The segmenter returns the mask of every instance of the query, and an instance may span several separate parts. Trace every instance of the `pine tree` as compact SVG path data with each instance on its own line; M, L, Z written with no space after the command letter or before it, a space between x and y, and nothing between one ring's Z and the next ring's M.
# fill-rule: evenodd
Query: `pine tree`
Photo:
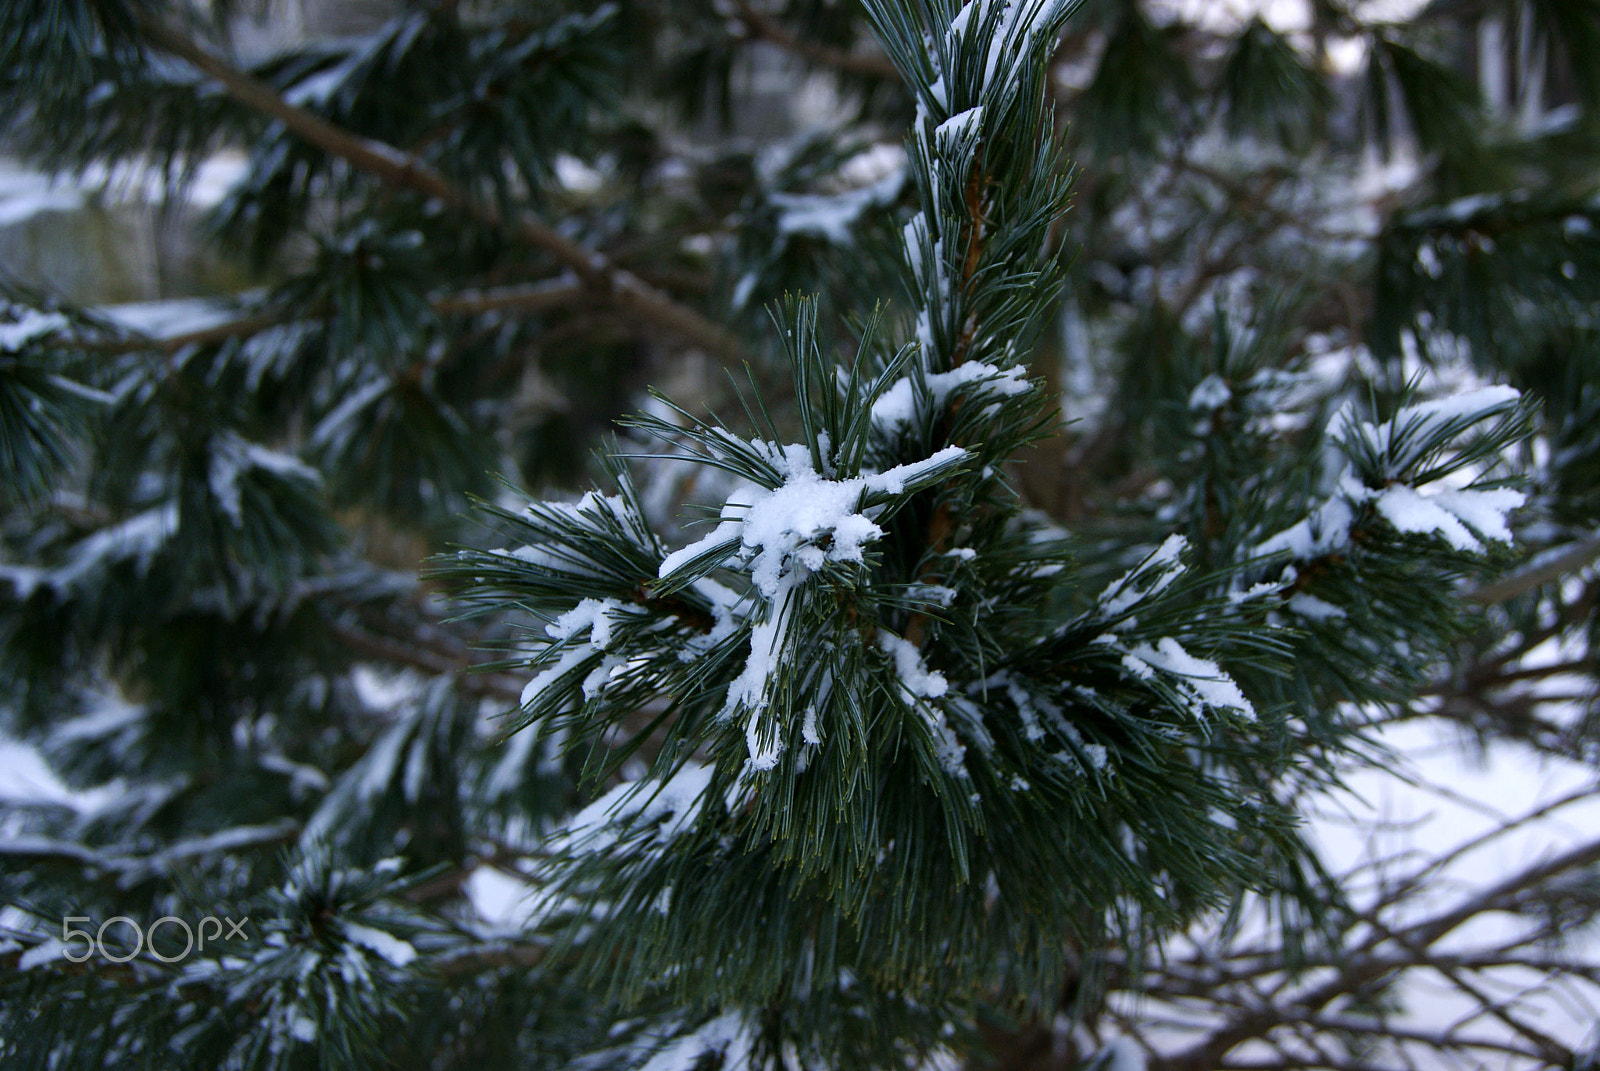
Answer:
M1581 952L1534 953L1593 918L1593 840L1429 916L1404 915L1442 858L1367 900L1325 868L1302 822L1310 804L1353 772L1385 764L1384 725L1430 715L1561 758L1592 761L1592 725L1518 685L1593 669L1595 163L1600 11L1586 0L1434 5L1404 21L1318 0L1303 36L1259 20L1208 30L1130 0L871 0L837 3L408 4L378 30L245 62L228 51L235 8L127 0L19 0L0 13L0 90L20 149L64 172L131 165L178 200L208 151L243 145L250 160L209 227L262 281L214 318L151 331L13 279L0 314L0 729L34 743L82 798L0 803L0 1063L9 1068L916 1067L947 1058L1008 1067L1386 1066L1417 1047L1576 1065L1580 1043L1497 1006L1509 1043L1392 1028L1407 970L1432 969L1487 1005L1470 957L1441 960L1436 944L1488 910L1528 923L1497 961L1584 977ZM852 120L826 133L684 142L738 121L740 72L781 52L825 74ZM1448 52L1486 25L1510 36L1522 105L1563 93L1571 105L1541 125L1492 114ZM1423 154L1405 197L1354 220L1339 187L1365 148ZM518 888L526 920L502 926L475 909L493 880ZM1188 1034L1123 997L1205 1013ZM1365 52L1359 78L1331 76L1335 44ZM575 446L621 418L586 471ZM904 166L875 166L903 138Z

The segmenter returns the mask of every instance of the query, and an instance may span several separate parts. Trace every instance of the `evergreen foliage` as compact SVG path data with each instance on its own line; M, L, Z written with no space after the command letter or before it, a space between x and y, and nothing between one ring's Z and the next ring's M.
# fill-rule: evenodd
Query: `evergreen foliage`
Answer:
M1588 0L1433 4L1403 20L1316 0L1305 34L1264 19L1189 26L1160 4L1050 0L404 2L373 32L243 57L231 45L246 10L154 0L26 0L0 9L0 92L10 144L46 169L187 196L209 153L238 150L246 162L205 226L260 284L212 301L202 319L80 306L29 279L0 282L0 729L39 751L76 796L0 799L0 1066L20 1068L815 1068L1233 1066L1253 1040L1283 1066L1378 1066L1467 1044L1388 1031L1405 972L1480 911L1511 911L1540 950L1592 920L1598 841L1512 876L1463 907L1381 928L1432 869L1373 907L1323 864L1303 819L1344 777L1386 762L1384 724L1432 715L1565 761L1593 761L1597 436L1597 8ZM1509 28L1525 94L1533 64L1569 105L1537 125L1492 111L1460 60L1481 25ZM833 96L838 122L821 130L760 125L749 71L786 62ZM1513 1003L1502 1055L1578 1067L1582 1042L1530 1027ZM1367 150L1418 159L1397 195L1350 203ZM1126 994L1210 1009L1203 1027L1144 1033ZM1544 644L1582 684L1580 716L1522 685L1551 675ZM239 934L188 950L170 919L249 919ZM1361 53L1360 70L1335 78L1331 40ZM62 919L102 934L86 959ZM1249 993L1267 973L1294 999ZM485 907L507 885L518 909Z

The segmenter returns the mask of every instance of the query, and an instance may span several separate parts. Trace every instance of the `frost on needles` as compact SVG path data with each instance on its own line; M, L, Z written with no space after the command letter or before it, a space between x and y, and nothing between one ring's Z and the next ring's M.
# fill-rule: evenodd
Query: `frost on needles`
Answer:
M1250 889L1268 889L1304 857L1291 812L1272 789L1306 758L1284 743L1294 707L1294 635L1280 609L1316 598L1282 566L1318 553L1324 538L1262 532L1220 569L1196 570L1184 536L1118 551L1119 578L1089 583L1077 555L1104 553L1026 515L1005 474L1019 449L1053 428L1056 407L1023 366L1063 276L1050 228L1067 208L1068 181L1046 99L1043 66L1071 5L1063 0L868 2L878 34L919 102L907 149L920 207L903 229L905 304L893 320L869 322L841 367L809 301L792 300L774 315L793 372L799 429L785 437L758 403L748 434L675 408L631 425L738 482L700 538L669 549L646 517L625 456L606 457L612 491L498 514L513 543L501 552L464 552L448 567L470 600L498 608L514 602L542 618L523 664L532 677L508 729L545 734L584 759L599 798L559 830L541 880L582 922L567 934L598 980L626 1001L664 992L722 1014L795 1007L822 1051L841 1043L839 1009L869 998L930 1008L1004 991L1047 1008L1073 959L1072 944L1167 930ZM1405 455L1411 472L1501 402L1419 411L1429 448ZM1500 535L1487 512L1513 503L1499 492L1454 491L1428 500L1486 538ZM1348 425L1340 441L1395 453L1405 436ZM1383 491L1374 501L1402 534L1419 514L1387 510ZM713 1034L737 1036L736 1022L707 1014ZM1460 533L1440 520L1435 527L1460 550Z

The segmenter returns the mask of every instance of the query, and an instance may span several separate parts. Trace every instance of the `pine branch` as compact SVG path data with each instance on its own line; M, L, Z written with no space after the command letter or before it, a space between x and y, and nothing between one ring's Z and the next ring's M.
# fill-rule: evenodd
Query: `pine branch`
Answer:
M1257 1060L1223 1060L1214 1065L1214 1071L1415 1071L1414 1067L1401 1064L1387 1065L1356 1058L1337 1059L1319 1055L1313 1058L1286 1056L1277 1059ZM1171 1064L1158 1060L1149 1065L1156 1071L1170 1071Z
M383 636L344 621L330 620L327 627L343 643L359 654L396 665L410 666L431 675L452 676L457 687L466 692L513 703L521 696L522 682L501 674L487 674L475 672L476 666L467 657L414 640L406 642Z
M413 191L461 211L492 228L504 228L521 241L547 252L593 291L610 299L623 313L637 316L729 362L741 358L742 346L733 335L695 310L680 304L602 255L568 238L526 211L507 221L493 204L475 199L458 190L424 160L380 142L354 135L291 103L263 83L235 67L160 20L147 17L141 21L141 32L153 46L186 62L215 80L235 99L277 121L309 143L396 188Z
M1574 630L1600 605L1600 577L1587 582L1578 596L1560 609L1553 620L1536 629L1519 635L1514 645L1468 667L1461 676L1469 680L1491 681L1506 667L1519 660L1546 641ZM1449 690L1443 684L1440 690Z
M594 294L571 274L534 283L467 290L438 295L428 300L428 309L439 316L471 316L500 311L547 311L565 307ZM93 342L83 347L93 353L112 356L130 353L151 352L170 356L191 346L204 346L257 334L270 328L298 321L323 319L331 314L326 308L301 309L279 308L203 328L170 335L136 336Z
M478 946L459 949L431 960L428 965L430 970L445 978L456 979L511 967L528 969L542 966L550 958L551 948L548 943L518 943L504 942L486 942Z
M1474 602L1485 605L1502 603L1560 579L1568 574L1584 568L1600 558L1600 536L1579 541L1553 555L1542 555L1537 561L1498 580L1478 587L1467 593L1466 597Z
M111 877L124 889L153 878L170 876L176 865L225 853L280 846L291 842L301 833L302 825L296 821L286 819L260 826L228 828L215 834L180 840L148 854L122 854L109 849L90 848L73 842L26 836L13 837L0 844L0 854L19 866L40 862L76 866L96 875Z
M878 78L897 79L900 73L884 54L852 52L805 40L790 31L777 19L760 11L751 4L741 0L732 7L738 23L743 26L751 37L768 42L812 62L847 74L866 75Z

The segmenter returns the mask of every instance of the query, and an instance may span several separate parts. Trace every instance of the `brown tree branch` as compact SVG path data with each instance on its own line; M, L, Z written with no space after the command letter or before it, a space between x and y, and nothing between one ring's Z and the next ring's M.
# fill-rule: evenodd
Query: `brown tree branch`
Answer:
M520 702L522 682L505 674L475 673L473 663L464 655L445 651L436 646L420 642L404 643L343 620L330 620L327 625L335 638L361 655L417 669L433 675L455 675L457 687L467 692L508 702Z
M246 106L281 123L289 131L339 159L395 187L431 197L490 226L505 229L520 240L549 254L578 277L587 288L606 295L622 310L670 332L724 360L737 360L743 349L733 335L692 308L680 304L600 254L563 235L529 212L507 221L493 204L472 197L455 187L426 161L378 141L356 135L288 102L271 87L240 70L161 21L145 18L140 27L150 45L187 63L219 83L228 94Z
M589 292L570 274L530 284L470 290L436 296L429 301L429 307L440 316L467 316L504 310L543 311L563 307ZM170 355L190 346L207 345L253 334L299 320L327 318L328 310L319 308L306 311L272 310L177 334L112 339L87 345L85 349L109 356L137 352L151 352Z
M736 5L736 19L745 28L748 37L765 41L812 62L845 73L899 79L899 73L887 56L881 53L856 53L801 39L775 19L757 10L749 3L742 2Z
M1501 603L1558 579L1570 572L1586 567L1600 557L1600 535L1578 542L1553 557L1534 563L1497 581L1481 586L1466 596L1473 601L1485 605Z

